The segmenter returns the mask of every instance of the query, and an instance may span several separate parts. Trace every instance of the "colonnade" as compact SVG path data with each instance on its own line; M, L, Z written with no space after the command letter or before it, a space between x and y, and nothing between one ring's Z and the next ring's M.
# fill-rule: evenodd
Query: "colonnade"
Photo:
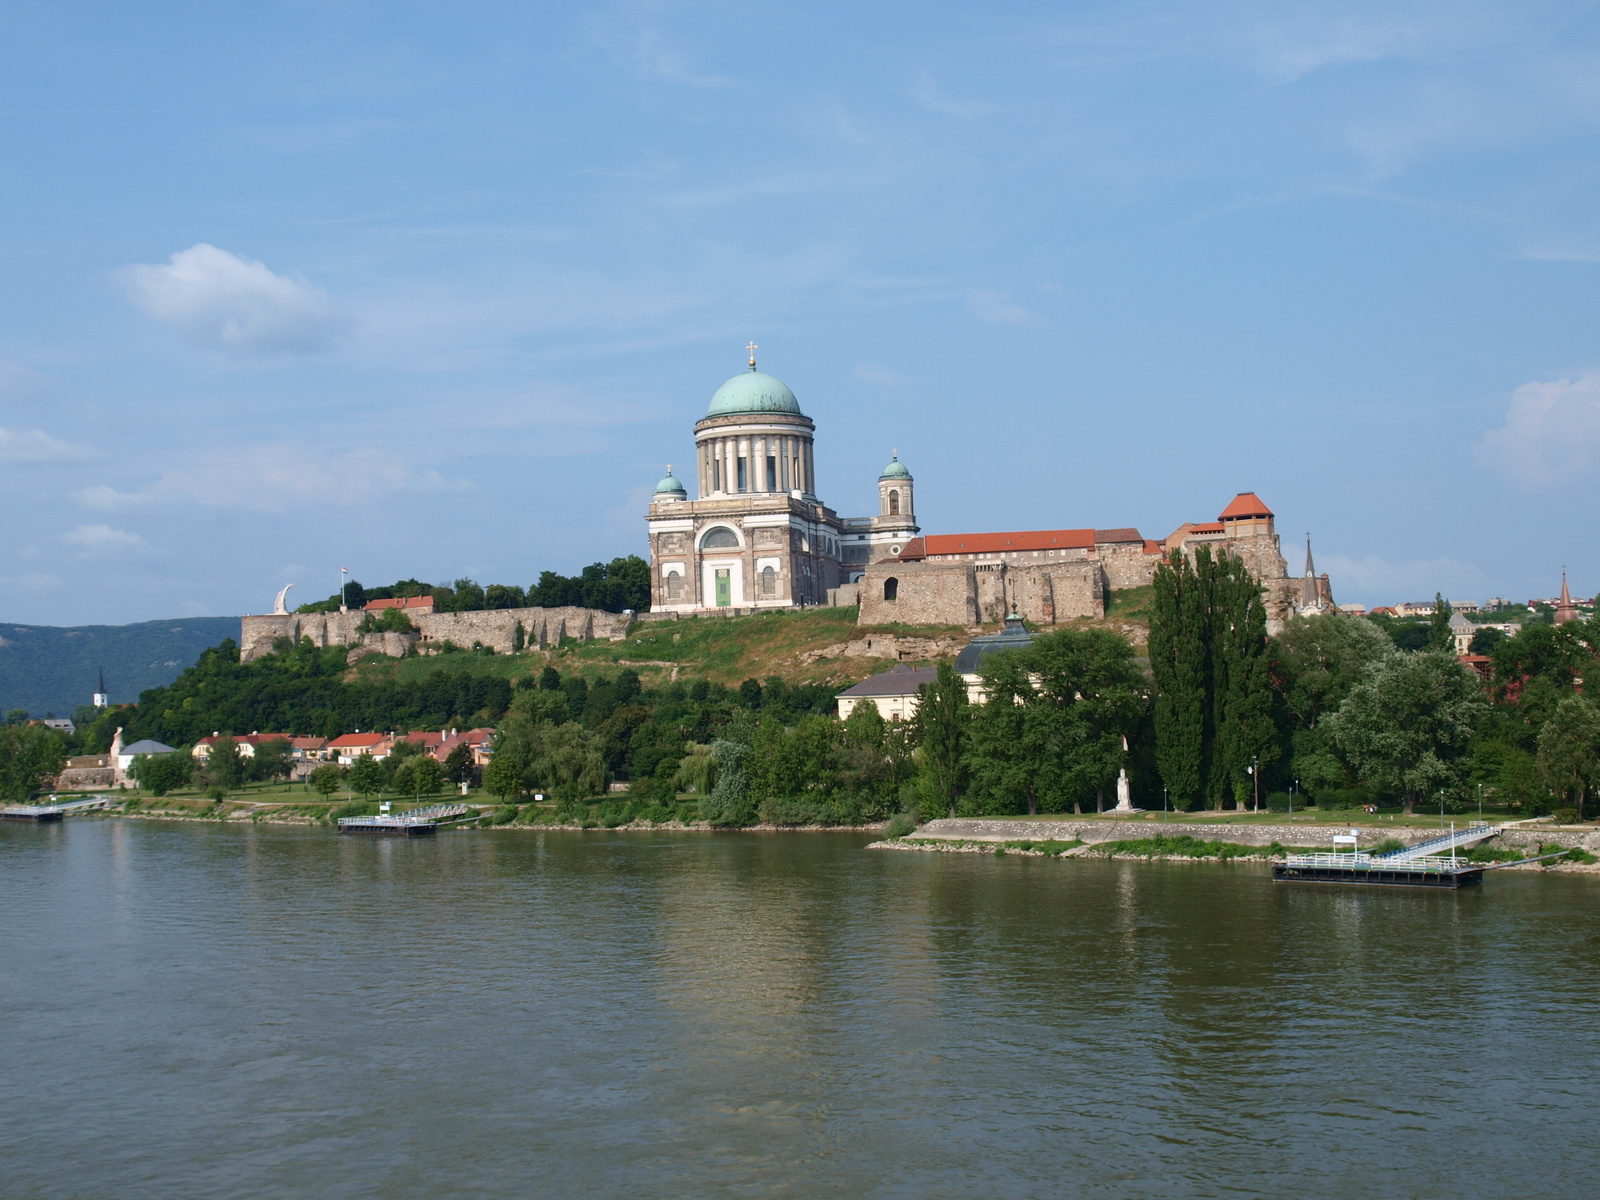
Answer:
M812 444L810 437L777 434L747 435L734 434L726 437L706 436L699 441L699 494L702 498L717 494L760 493L784 493L797 490L808 495L815 492Z

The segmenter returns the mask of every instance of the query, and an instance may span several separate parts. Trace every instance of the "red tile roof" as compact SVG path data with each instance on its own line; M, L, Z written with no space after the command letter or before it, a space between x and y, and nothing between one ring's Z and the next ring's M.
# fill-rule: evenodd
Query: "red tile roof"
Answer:
M1273 517L1273 513L1257 495L1252 492L1238 493L1218 517L1219 521L1224 521L1250 517Z
M394 608L407 609L432 608L436 605L433 596L384 599L373 600L364 605L364 611L375 611Z
M343 735L328 743L329 748L341 749L350 748L366 748L375 746L387 739L387 735L376 733L356 733Z
M1001 553L1073 548L1083 549L1092 548L1097 540L1093 529L1076 529L945 535L930 535L921 539L925 544L927 555Z

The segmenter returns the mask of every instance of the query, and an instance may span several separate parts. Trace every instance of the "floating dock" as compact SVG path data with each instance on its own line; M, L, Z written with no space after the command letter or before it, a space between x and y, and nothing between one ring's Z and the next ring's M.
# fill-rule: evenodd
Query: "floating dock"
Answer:
M371 816L342 818L338 819L338 833L361 834L387 836L419 836L433 834L441 823L455 819L472 811L469 806L458 804L441 804L402 813Z
M1457 889L1481 883L1486 865L1443 856L1422 856L1396 861L1364 854L1319 853L1289 856L1284 862L1273 864L1273 879L1279 881L1363 884Z
M109 797L97 796L83 800L45 805L22 805L10 806L0 809L0 819L38 823L60 822L66 815L107 808L116 801Z

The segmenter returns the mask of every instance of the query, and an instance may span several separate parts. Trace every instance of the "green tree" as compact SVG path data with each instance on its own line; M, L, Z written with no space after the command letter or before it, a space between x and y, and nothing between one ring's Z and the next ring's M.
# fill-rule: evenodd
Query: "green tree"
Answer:
M463 741L456 744L447 755L444 765L444 775L448 781L455 784L471 783L475 768L470 747Z
M59 733L42 726L8 724L0 728L0 797L14 803L24 802L48 779L60 773L66 761L66 741Z
M1583 696L1570 696L1562 701L1539 734L1537 761L1539 771L1551 788L1572 800L1581 820L1586 796L1600 777L1600 712Z
M362 795L364 799L382 790L384 779L382 765L371 754L363 753L350 765L348 773L348 783L351 790Z
M244 779L247 765L233 737L223 736L213 743L204 763L206 779L210 786L227 790L235 789Z
M510 753L497 753L483 770L483 785L485 789L505 802L521 795L524 789L523 781L524 771L522 763Z
M1215 734L1213 761L1208 775L1214 807L1221 809L1228 798L1243 810L1259 786L1253 777L1278 759L1280 747L1272 712L1273 700L1263 591L1242 559L1229 555L1216 564L1213 591L1213 727Z
M137 755L130 769L139 786L157 796L164 796L189 782L193 774L194 760L190 754L181 750L157 755Z
M1592 649L1574 625L1526 624L1515 635L1495 645L1492 654L1494 664L1493 681L1498 695L1505 696L1538 679L1545 679L1562 691L1569 689L1580 672L1593 657Z
M1377 786L1401 796L1406 814L1412 813L1419 797L1459 784L1466 751L1486 711L1476 676L1444 652L1393 655L1374 667L1366 680L1354 688L1337 713L1325 719L1335 743L1365 777Z
M742 762L750 749L748 745L719 738L711 744L710 754L717 767L716 781L709 796L700 804L702 818L715 825L736 827L749 824L754 817L754 806L751 800L748 775Z
M1468 648L1468 652L1475 655L1492 656L1497 645L1505 640L1507 636L1502 630L1487 627L1477 630L1474 634Z
M289 776L292 765L291 745L287 738L272 738L256 744L250 764L250 773L253 778L264 781L284 779Z
M966 684L949 662L939 664L935 681L921 685L919 705L914 719L915 735L920 748L920 778L925 796L940 808L947 808L949 817L955 817L958 802L966 789L969 778L967 758L971 716Z
M1435 651L1448 651L1452 649L1453 640L1450 630L1450 619L1453 611L1450 604L1442 597L1442 593L1437 592L1429 624L1428 649Z
M311 786L325 798L333 796L340 788L344 775L342 768L337 763L324 763L315 769L310 776Z
M15 708L7 712L5 718L5 723L9 725L15 725L26 724L30 718L30 714L29 710L22 708Z
M437 795L441 790L444 780L444 773L440 764L431 756L424 754L406 758L394 778L394 789L402 795L407 794L419 797Z
M1153 581L1153 605L1148 645L1155 688L1154 717L1157 765L1175 808L1188 811L1203 803L1211 741L1209 718L1211 685L1210 556L1208 547L1201 546L1193 565L1177 550L1156 571Z
M1370 668L1394 652L1393 642L1370 621L1332 613L1310 617L1292 616L1271 646L1277 687L1284 711L1296 729L1314 729L1324 716L1337 710L1353 688L1365 678Z

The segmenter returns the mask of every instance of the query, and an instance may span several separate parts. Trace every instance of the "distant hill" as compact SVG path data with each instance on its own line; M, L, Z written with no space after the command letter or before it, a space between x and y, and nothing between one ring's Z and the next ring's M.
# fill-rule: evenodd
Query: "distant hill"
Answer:
M240 629L239 617L181 618L117 626L49 627L0 623L0 714L22 707L38 718L51 711L58 717L70 717L75 707L90 703L101 668L112 703L134 702L144 690L170 683L196 661L203 650L231 637L237 640Z

